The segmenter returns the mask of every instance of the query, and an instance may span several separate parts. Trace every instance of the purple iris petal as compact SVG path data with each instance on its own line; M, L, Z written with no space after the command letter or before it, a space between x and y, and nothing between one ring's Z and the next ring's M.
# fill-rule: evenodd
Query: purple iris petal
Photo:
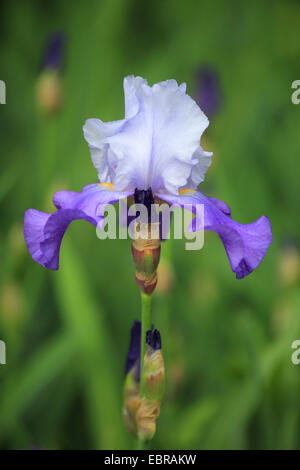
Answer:
M131 329L131 333L130 344L128 353L127 358L125 373L126 375L136 364L138 360L139 362L140 357L141 339L141 322L137 321L135 321ZM138 371L140 367L138 362ZM138 378L137 382L138 380L139 382L139 377ZM138 374L139 375L139 371Z
M38 211L34 209L30 209L25 212L24 223L24 237L29 252L34 260L43 266L53 270L57 270L59 266L59 252L62 239L67 228L72 221L83 219L95 225L104 218L100 213L103 206L110 203L116 203L119 199L129 196L128 192L121 192L109 191L101 189L97 183L84 187L80 193L68 191L62 191L55 193L53 200L58 212L50 214Z
M84 219L93 223L92 219L88 217L81 211L68 209L62 210L52 214L49 214L32 209L30 209L25 212L24 223L24 237L29 252L34 260L43 266L53 270L57 270L59 266L59 252L62 239L65 232L70 222L76 219Z
M251 273L260 263L265 255L272 240L272 234L271 227L268 217L262 216L255 222L248 224L241 224L233 220L230 216L230 209L226 204L219 200L205 196L205 195L198 191L193 194L185 196L177 196L162 194L158 194L159 197L169 203L182 207L186 204L193 205L193 213L196 213L196 204L204 204L204 229L217 232L223 243L225 249L227 253L232 270L236 273L236 278L240 279ZM191 231L196 231L202 228L203 221L196 217L192 222L190 227Z
M231 210L229 206L224 202L221 200L215 198L209 197L207 197L213 204L217 206L217 208L221 210L225 215L231 216Z

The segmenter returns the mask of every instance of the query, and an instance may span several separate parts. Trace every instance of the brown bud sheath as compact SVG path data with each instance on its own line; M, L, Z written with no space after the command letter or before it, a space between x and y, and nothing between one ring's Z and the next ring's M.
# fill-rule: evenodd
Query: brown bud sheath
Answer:
M128 431L135 437L137 432L136 419L136 414L138 409L140 405L140 389L139 384L140 383L136 382L134 375L136 371L133 370L129 372L126 378L124 388L124 400L123 415L123 419Z
M133 260L136 270L136 282L137 284L143 292L149 295L153 292L157 283L157 268L159 263L160 255L159 221L154 223L138 223L136 229L136 238L132 243L132 250Z
M161 349L154 351L148 352L152 349L147 344L147 351L145 355L144 362L144 371L143 371L145 378L145 395L147 399L155 401L161 401L163 397L164 393L165 385L165 371L164 362Z
M141 400L140 406L137 411L136 417L138 438L144 441L148 441L152 439L155 433L156 429L156 421L160 413L160 402L151 401L144 397Z
M156 430L156 421L160 412L160 407L164 392L165 384L165 369L161 346L161 337L159 331L154 329L147 331L146 338L146 352L144 359L143 377L145 382L144 389L144 395L142 398L136 414L136 423L138 436L142 441L147 441L153 438Z

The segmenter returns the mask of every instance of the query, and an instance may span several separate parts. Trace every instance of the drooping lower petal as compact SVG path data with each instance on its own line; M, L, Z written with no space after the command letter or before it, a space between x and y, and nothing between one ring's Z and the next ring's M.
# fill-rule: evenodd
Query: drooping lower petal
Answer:
M55 193L53 200L58 212L50 214L32 209L26 210L24 218L24 237L29 252L34 260L43 266L53 270L57 270L59 266L59 252L62 239L67 228L72 221L82 219L96 225L103 219L102 209L106 204L115 203L120 199L129 196L128 192L118 192L111 190L106 190L96 183L83 188L81 192L62 191Z
M224 202L217 199L210 198L198 191L183 193L183 196L177 196L162 194L157 194L158 197L166 201L170 204L182 207L189 204L194 214L198 214L197 209L197 205L204 205L204 221L197 217L191 223L190 230L195 231L203 229L216 232L221 239L228 256L231 267L237 279L241 279L251 273L260 263L264 257L272 240L272 234L270 221L267 217L262 216L254 222L249 224L241 224L233 220L230 215L230 209Z

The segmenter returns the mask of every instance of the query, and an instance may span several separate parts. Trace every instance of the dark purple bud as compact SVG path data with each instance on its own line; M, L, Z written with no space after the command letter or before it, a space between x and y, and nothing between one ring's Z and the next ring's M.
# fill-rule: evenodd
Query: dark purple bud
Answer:
M43 59L42 68L58 69L62 67L63 63L63 55L66 39L65 35L61 31L50 36L46 44L45 51Z
M146 341L147 345L151 347L154 351L161 349L161 337L159 331L156 329L152 330L147 331L146 336Z
M131 329L131 336L129 349L127 357L126 367L125 374L127 374L137 363L138 361L138 371L139 369L140 352L141 344L141 322L137 321L135 321Z
M195 98L197 102L200 107L208 117L210 117L218 112L220 107L221 97L220 85L219 81L219 77L215 69L208 66L200 67L196 73L196 89Z

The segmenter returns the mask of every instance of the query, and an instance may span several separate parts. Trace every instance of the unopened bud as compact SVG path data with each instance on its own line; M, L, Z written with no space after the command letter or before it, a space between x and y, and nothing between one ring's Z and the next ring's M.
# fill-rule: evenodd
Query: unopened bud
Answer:
M135 437L137 432L136 418L136 414L140 404L140 389L139 384L136 380L136 375L134 370L131 370L127 375L125 380L124 391L124 396L123 419L125 424L128 431Z
M140 190L136 189L134 195L134 203L142 205L146 209L145 213L141 215L141 220L136 220L135 233L135 238L132 244L132 252L133 260L136 270L136 282L142 291L148 295L152 293L156 286L157 282L157 269L160 257L160 224L158 215L154 209L153 211L155 201L154 200L151 188L146 189L148 190Z
M160 402L151 401L144 397L141 401L140 405L137 411L136 417L138 438L143 441L147 441L152 439L155 433L156 429L156 421L160 413Z
M160 239L150 239L138 238L132 242L132 250L133 260L136 270L136 280L137 284L141 289L145 293L149 295L153 292L157 283L157 268L159 263L160 255ZM149 225L149 232L151 229L151 224L146 224Z
M46 112L50 114L54 113L60 109L62 104L62 100L61 79L56 70L45 70L38 79L37 84L36 93L38 105Z
M279 255L279 276L281 283L284 287L289 287L295 285L299 282L300 272L300 260L299 247L296 240L290 237L289 237L281 243Z
M146 349L146 353L144 359L144 366L143 370L145 395L148 400L157 401L161 401L163 397L165 388L165 369L161 346L161 338L158 330L151 330L147 332L146 340L147 344Z
M124 387L124 399L123 418L128 431L133 435L144 441L152 439L156 430L156 421L160 412L160 406L164 391L165 381L165 372L164 363L161 350L161 338L158 330L151 330L146 333L146 352L144 357L143 376L140 378L140 362L139 358L140 352L141 326L141 322L134 322L131 332L131 338L126 367L126 377ZM140 395L140 380L143 379L143 396Z
M158 330L149 330L146 335L146 353L144 357L143 375L142 379L144 383L144 393L137 411L136 418L137 430L139 439L146 441L153 439L156 429L156 421L159 415L161 402L163 397L165 386L165 370L161 347L161 338Z
M48 114L52 114L58 111L62 105L62 89L61 72L63 64L63 59L65 44L65 35L62 33L55 33L49 37L44 51L40 75L37 81L36 90L36 94L37 102L41 109Z
M140 396L140 363L141 329L141 322L135 321L131 329L131 336L129 349L127 357L125 375L126 373L124 388L124 396L123 419L127 429L135 437L137 433L136 414L141 401Z

